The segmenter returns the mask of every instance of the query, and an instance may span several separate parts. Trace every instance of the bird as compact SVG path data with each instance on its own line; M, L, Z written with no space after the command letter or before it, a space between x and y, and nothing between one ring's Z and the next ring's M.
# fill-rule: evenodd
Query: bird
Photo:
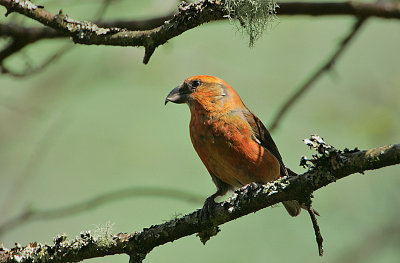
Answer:
M228 83L217 77L205 75L188 77L184 82L172 90L165 99L165 105L169 102L188 105L191 113L191 118L189 126L191 140L195 150L208 171L217 189L215 193L206 199L202 210L208 217L216 204L214 198L225 195L228 191L237 189L251 183L264 184L284 176L295 174L285 166L278 149L270 134L259 118L254 115L242 101L238 94ZM290 216L294 217L300 214L302 206L296 199L282 202Z

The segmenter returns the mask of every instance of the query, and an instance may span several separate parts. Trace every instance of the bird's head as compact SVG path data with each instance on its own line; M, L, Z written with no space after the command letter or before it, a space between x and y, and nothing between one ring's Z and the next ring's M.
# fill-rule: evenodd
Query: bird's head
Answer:
M208 111L214 110L223 111L234 109L232 108L244 105L238 95L228 83L216 77L204 75L200 75L198 76L193 76L188 78L180 85L170 92L165 100L165 105L169 102L177 103L179 104L184 103L188 104L191 110L195 110L202 109Z

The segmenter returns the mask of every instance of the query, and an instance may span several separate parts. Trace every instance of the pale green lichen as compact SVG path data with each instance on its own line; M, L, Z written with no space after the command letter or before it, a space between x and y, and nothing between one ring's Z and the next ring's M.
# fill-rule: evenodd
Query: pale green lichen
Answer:
M249 35L249 46L253 46L255 41L259 38L266 29L272 25L272 22L276 20L276 8L278 7L277 3L273 0L225 0L225 7L228 12L228 17L231 19L238 19L240 25L239 29L243 32Z
M96 228L94 232L94 238L100 247L101 246L107 247L109 246L116 241L113 240L112 233L114 224L108 221L105 225L96 225Z
M28 0L15 0L13 1L21 7L25 9L32 10L36 10L38 8L35 4Z

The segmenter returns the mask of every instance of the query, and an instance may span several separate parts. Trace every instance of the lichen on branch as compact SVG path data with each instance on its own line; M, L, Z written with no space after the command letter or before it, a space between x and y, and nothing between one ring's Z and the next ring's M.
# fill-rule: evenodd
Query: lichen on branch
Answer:
M279 7L277 11L278 4L272 0L201 0L191 3L182 2L173 16L168 15L163 23L157 19L156 25L152 19L147 21L148 25L138 31L136 26L132 29L127 29L126 25L132 25L132 21L114 21L97 25L91 22L75 20L62 13L54 14L46 10L44 6L36 5L30 0L0 0L0 4L7 9L7 14L16 12L39 22L53 30L43 30L43 28L30 28L5 26L0 24L0 36L5 35L14 39L15 44L11 47L7 46L0 53L0 64L7 57L19 51L24 47L41 39L47 38L70 37L75 43L89 45L136 46L145 47L145 54L143 62L147 64L155 49L173 38L178 36L187 31L208 22L224 20L228 18L238 19L243 31L249 35L250 39L249 44L253 45L255 40L270 26L275 17L275 12L279 15L309 15L314 16L337 15L349 15L366 18L373 17L400 19L400 5L396 3L370 3L347 1L349 2L279 2ZM27 41L27 32L30 37ZM16 39L21 35L25 37ZM12 27L16 29L11 32Z
M240 25L239 30L248 35L249 37L249 47L253 46L255 42L276 19L276 8L278 7L277 3L273 0L225 0L225 9L227 10L230 20L234 19L238 20Z
M318 154L306 162L313 162L308 171L300 175L295 175L281 178L263 185L253 183L241 188L227 201L215 205L208 222L200 217L201 210L197 210L189 214L158 225L154 225L137 232L130 234L121 233L116 235L110 235L111 226L106 226L106 230L100 231L101 238L86 231L81 233L79 237L70 240L64 235L57 236L50 245L33 242L26 246L17 244L11 249L0 246L0 263L9 263L38 262L46 263L53 262L75 262L91 258L117 254L128 254L133 262L140 262L156 247L196 233L203 233L213 227L229 222L243 216L288 200L303 200L310 197L311 193L325 186L349 175L392 165L400 164L400 144L390 145L362 151L357 149L340 151L328 145L319 136L313 136L304 143L317 150Z

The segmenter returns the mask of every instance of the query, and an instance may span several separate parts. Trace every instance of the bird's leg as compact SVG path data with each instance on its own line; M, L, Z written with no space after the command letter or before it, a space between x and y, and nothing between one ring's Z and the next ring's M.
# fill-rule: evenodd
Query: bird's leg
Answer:
M206 199L204 203L203 207L201 211L201 219L205 221L209 224L210 222L210 215L211 217L216 204L215 199L215 198L222 195L220 191L218 189L218 191Z
M216 204L215 199L216 197L225 195L227 191L231 189L232 187L211 174L212 179L215 184L217 188L217 191L212 195L205 200L203 207L200 213L200 218L205 221L209 224L210 224L210 218L213 214L214 209Z

